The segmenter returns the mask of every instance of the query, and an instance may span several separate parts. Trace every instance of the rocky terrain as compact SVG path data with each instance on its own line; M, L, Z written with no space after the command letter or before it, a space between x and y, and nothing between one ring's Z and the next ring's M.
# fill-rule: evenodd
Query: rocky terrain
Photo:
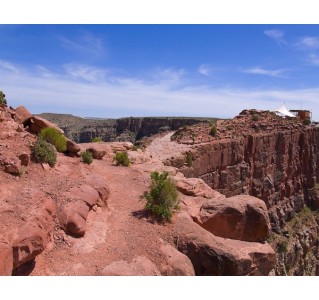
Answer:
M91 142L93 138L100 137L104 142L125 141L129 141L134 143L144 137L148 137L154 134L171 130L175 130L183 126L192 125L201 122L207 122L217 120L213 118L209 119L199 118L159 117L149 117L139 118L135 117L115 119L104 119L82 118L67 114L62 114L45 113L37 115L56 124L64 130L66 136L78 143L86 143Z
M14 109L3 104L0 109L0 275L7 275L178 275L318 275L318 219L316 213L306 207L317 208L316 184L317 180L317 127L308 126L288 120L279 119L268 112L246 111L232 120L218 121L216 134L210 135L212 124L204 123L185 127L175 132L163 133L152 138L143 149L136 149L131 142L105 142L77 144L71 140L67 140L67 152L58 154L57 164L53 167L35 162L30 152L41 129L47 127L54 127L63 132L57 125L38 116L33 116L24 106ZM144 192L149 190L151 182L150 174L155 171L169 173L177 188L180 209L175 211L170 223L158 223L145 212ZM126 151L132 164L128 167L115 165L113 158L117 151ZM89 165L83 163L78 154L87 149L94 155L93 163Z
M33 116L23 106L15 109L2 105L1 112L1 220L1 242L0 271L2 275L193 275L267 275L275 267L275 251L264 241L270 236L270 224L265 204L260 200L249 196L235 200L214 191L201 180L196 178L188 179L174 167L165 166L160 159L152 157L149 152L140 150L134 151L132 143L93 143L77 145L69 140L66 155L59 152L57 164L52 168L47 165L35 163L32 158L30 149L37 139L36 135L43 127L57 127L52 123L39 117ZM155 171L168 171L178 187L181 210L174 215L171 223L162 224L152 221L145 212L141 196L150 186L150 172ZM117 167L113 162L114 153L121 150L127 151L132 162L132 167ZM94 162L90 165L83 164L76 155L83 149L93 149ZM231 225L237 223L235 232L231 226L225 232L212 225L216 222L222 224L229 221ZM249 222L253 222L256 231L251 231ZM229 217L228 210L235 212ZM225 200L228 204L220 206Z
M280 234L287 231L285 227L287 221L299 219L298 213L303 211L305 205L313 210L312 224L305 230L298 228L300 239L309 240L307 243L294 241L284 237L286 247L290 242L294 243L284 250L288 250L296 247L304 249L302 256L306 257L310 252L312 257L312 267L308 273L315 273L316 266L318 259L318 219L315 212L319 207L318 189L319 173L319 127L315 125L306 125L295 119L284 119L268 111L245 110L232 120L217 121L216 126L216 134L212 137L208 124L200 124L179 130L171 137L181 145L188 145L188 150L183 154L166 159L165 164L175 166L187 177L194 177L203 179L209 186L228 197L243 194L248 194L262 199L267 206L273 232ZM298 256L299 264L304 260ZM305 244L302 248L299 243Z

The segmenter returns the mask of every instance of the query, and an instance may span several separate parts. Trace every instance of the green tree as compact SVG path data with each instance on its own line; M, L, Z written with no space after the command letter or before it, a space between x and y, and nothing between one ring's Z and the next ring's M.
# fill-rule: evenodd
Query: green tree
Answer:
M7 102L5 98L5 94L1 91L0 92L0 105L5 104L7 104Z

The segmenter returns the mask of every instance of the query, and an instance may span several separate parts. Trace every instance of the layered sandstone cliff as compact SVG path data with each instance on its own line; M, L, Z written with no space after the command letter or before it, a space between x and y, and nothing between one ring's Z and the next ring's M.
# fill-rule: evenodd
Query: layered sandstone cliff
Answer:
M232 120L228 120L217 125L218 132L215 138L209 137L209 131L203 126L201 134L195 134L202 139L194 142L190 151L192 158L191 166L185 166L179 157L172 160L170 164L179 166L181 171L187 176L201 178L210 186L228 197L241 194L248 194L262 199L266 204L268 208L273 230L277 231L297 212L301 211L305 204L314 208L319 208L319 202L315 184L319 181L319 126L306 126L294 119L286 120L268 112L244 111L240 116ZM180 143L188 143L190 139L183 136Z

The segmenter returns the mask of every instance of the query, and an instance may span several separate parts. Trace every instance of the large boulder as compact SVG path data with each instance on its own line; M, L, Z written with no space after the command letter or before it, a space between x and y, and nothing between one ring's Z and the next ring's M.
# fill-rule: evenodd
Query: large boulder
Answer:
M108 265L101 271L101 275L108 276L160 276L161 274L157 268L150 260L145 257L141 256L139 256L130 263L127 262L122 260L114 262Z
M13 253L12 248L9 244L0 241L0 276L10 276L12 272L13 266Z
M39 211L37 216L27 221L25 225L19 228L14 237L12 242L13 256L13 267L14 269L27 262L32 260L39 254L44 250L50 240L50 235L52 231L54 224L52 216L44 209Z
M15 113L15 120L22 124L28 119L32 117L32 115L30 111L28 110L23 106L20 106L16 108Z
M62 228L68 233L73 234L78 236L82 236L85 234L86 226L86 220L89 212L92 207L98 203L99 197L99 193L95 189L88 185L84 184L78 187L71 188L68 192L64 193L64 197L69 203L64 207L59 215L59 221Z
M47 120L37 116L33 116L25 120L24 124L25 126L29 126L29 129L32 133L39 134L43 128L48 128L46 127L54 128L59 132L64 135L64 131L55 124Z
M176 241L179 252L180 251L189 257L195 269L196 275L249 275L268 275L271 270L275 267L276 259L274 250L266 243L257 243L226 239L215 236L194 222L188 214L184 213L180 213L177 218L176 223L175 230Z
M197 197L202 197L210 199L210 198L225 197L222 195L218 192L210 188L202 179L196 178L187 178L179 176L174 176L174 180L176 184L177 189L182 193L186 195Z
M105 155L106 155L106 151L105 150L101 150L96 147L91 147L86 150L92 153L92 157L95 159L102 160Z
M164 245L163 245L159 248L164 255L166 259L167 264L160 267L160 270L163 275L170 276L194 276L195 274L194 268L189 258L185 255L172 246L168 244Z
M66 151L69 155L74 156L78 156L78 154L81 150L81 148L73 141L67 138L66 137L67 144L66 142L67 149Z
M64 230L68 233L73 234L78 236L82 236L85 234L86 228L86 221L89 211L90 210L88 205L83 201L76 201L78 202L67 204L69 205L65 206L59 216L60 225L61 225Z
M89 174L86 178L86 182L95 189L98 193L101 201L98 200L97 204L100 206L108 206L108 202L107 201L110 195L110 190L108 185L103 178L96 174L92 173L93 174Z
M139 149L136 151L129 151L128 154L129 159L133 165L140 164L142 164L150 161L151 159L151 157Z
M244 195L241 195L223 199L211 199L202 205L200 213L200 224L201 226L215 235L226 238L245 241L258 242L266 240L269 236L271 232L271 227L266 205L263 201L255 197Z

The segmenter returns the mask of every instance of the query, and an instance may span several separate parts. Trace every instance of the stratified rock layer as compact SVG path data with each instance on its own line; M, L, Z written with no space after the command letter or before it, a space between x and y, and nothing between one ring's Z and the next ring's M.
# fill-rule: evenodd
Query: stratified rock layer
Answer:
M305 126L302 122L295 120L282 119L269 112L244 111L237 117L232 120L220 121L217 125L217 134L213 139L209 134L209 128L205 125L195 125L193 131L196 138L192 152L192 168L179 168L187 176L201 178L210 186L228 197L241 194L248 194L262 199L267 205L273 230L279 231L286 221L303 208L304 204L317 208L319 200L315 187L319 179L319 126ZM188 143L187 137L179 133L175 140L184 143ZM174 158L170 164L174 165ZM176 163L180 160L176 158Z

